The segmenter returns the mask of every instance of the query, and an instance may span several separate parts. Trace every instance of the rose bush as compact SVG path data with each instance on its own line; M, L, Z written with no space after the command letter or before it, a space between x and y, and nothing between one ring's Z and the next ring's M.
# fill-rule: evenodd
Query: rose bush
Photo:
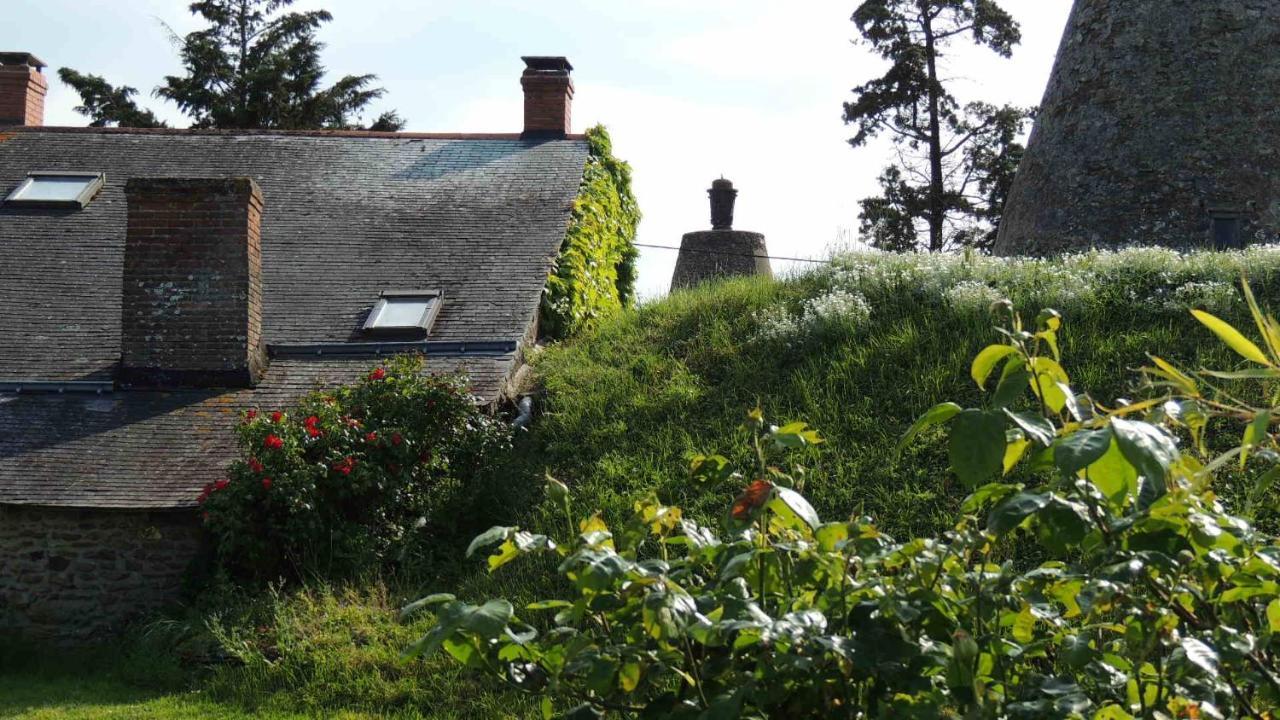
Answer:
M375 368L356 384L309 395L292 408L269 411L247 410L237 430L242 457L230 465L227 476L204 488L199 498L205 524L214 539L218 564L238 576L264 579L315 574L339 575L396 562L414 537L448 534L454 527L449 509L459 493L511 439L506 426L477 407L463 377L455 375L430 376L423 373L421 357L402 356Z

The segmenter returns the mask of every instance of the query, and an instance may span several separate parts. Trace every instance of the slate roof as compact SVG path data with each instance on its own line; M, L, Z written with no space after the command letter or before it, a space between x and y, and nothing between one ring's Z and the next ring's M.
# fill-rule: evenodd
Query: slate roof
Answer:
M244 132L43 128L0 128L0 197L37 169L105 172L105 189L82 211L0 207L0 380L110 380L120 355L121 279L126 210L123 188L129 177L252 177L262 189L263 330L267 344L345 343L359 338L358 330L382 289L441 288L445 298L430 341L522 340L530 333L546 277L560 247L588 153L580 135L560 140L523 140L514 135L447 136L418 134ZM353 379L376 359L289 359L275 359L258 389L227 392L119 391L102 395L0 395L0 503L158 510L191 505L198 490L234 455L229 428L239 408L282 406L308 390ZM428 357L428 371L469 370L476 394L492 401L517 362L518 352L487 356Z

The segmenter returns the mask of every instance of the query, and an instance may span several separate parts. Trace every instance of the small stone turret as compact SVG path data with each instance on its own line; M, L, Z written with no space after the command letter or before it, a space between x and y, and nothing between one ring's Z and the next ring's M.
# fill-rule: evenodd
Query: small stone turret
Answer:
M719 277L759 275L773 277L763 234L732 229L734 209L738 192L729 180L722 178L714 181L708 192L710 198L712 230L692 232L684 235L671 286L672 290L691 287L703 281Z

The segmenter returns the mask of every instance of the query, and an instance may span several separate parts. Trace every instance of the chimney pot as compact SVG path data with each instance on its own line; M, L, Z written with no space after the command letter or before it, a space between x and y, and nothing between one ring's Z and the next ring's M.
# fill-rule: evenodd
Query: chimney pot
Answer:
M267 368L262 335L260 232L262 194L251 178L133 178L126 183L127 215L122 295L122 383L151 386L240 387L255 385Z
M42 70L47 65L29 52L0 52L0 126L44 126L44 105L48 84Z
M570 75L573 67L565 57L555 56L523 56L526 67L521 78L521 84L524 91L524 126L523 137L542 138L562 138L571 132L571 115L574 87Z

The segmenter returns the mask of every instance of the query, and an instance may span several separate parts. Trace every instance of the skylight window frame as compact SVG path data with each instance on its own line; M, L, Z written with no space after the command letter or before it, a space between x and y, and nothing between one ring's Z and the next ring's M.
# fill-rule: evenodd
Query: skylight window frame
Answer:
M103 189L106 177L104 172L80 171L31 171L19 185L6 196L2 204L6 206L21 207L72 208L83 209ZM40 179L49 177L62 178L83 178L89 180L75 198L63 200L35 199L25 199L20 196Z
M440 311L443 300L442 290L388 290L380 293L379 299L367 317L362 329L367 333L398 333L418 331L429 334ZM409 325L400 325L390 326L378 324L379 318L390 302L397 300L411 300L409 299L426 300L427 304L421 316L416 323Z

